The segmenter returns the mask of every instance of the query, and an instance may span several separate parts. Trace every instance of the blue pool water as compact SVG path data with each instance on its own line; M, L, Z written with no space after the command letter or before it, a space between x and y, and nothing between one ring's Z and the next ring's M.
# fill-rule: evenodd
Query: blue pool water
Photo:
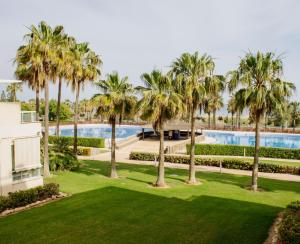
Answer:
M111 126L109 125L104 124L100 124L98 125L79 125L78 128L78 136L81 137L111 138ZM124 139L130 136L132 136L142 132L142 128L138 126L117 125L116 128L116 138L119 139ZM73 136L74 133L73 126L61 126L60 130L60 134L63 136ZM50 128L50 133L52 136L55 132L55 128Z
M232 132L210 131L204 131L205 136L212 137L216 139L216 144L227 144L236 145L255 146L255 137L254 133L244 132ZM260 145L268 147L291 148L300 148L300 135L285 134L267 133L261 133Z

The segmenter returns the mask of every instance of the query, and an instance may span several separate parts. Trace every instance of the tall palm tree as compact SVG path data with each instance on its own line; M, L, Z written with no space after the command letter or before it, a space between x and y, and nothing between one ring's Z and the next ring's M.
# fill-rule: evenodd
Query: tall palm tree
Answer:
M172 65L172 71L179 77L182 82L181 87L181 92L184 96L184 99L188 107L189 115L191 123L191 138L190 161L189 175L188 184L196 184L197 182L195 174L195 130L196 112L204 101L205 95L205 79L211 74L213 70L215 65L211 56L204 54L201 57L197 51L193 54L185 53L181 55L181 57L175 60Z
M35 105L37 120L39 120L40 106L40 91L44 86L44 74L41 72L43 64L42 61L41 54L38 49L38 46L33 44L28 41L28 35L24 35L27 42L26 45L23 45L18 48L15 60L14 61L17 65L15 73L16 77L21 80L27 81L30 88L35 91L36 98L35 101Z
M160 70L154 70L150 73L146 73L142 74L141 78L144 83L144 87L138 87L137 89L141 92L142 98L138 104L138 108L141 112L141 118L150 121L158 127L160 136L159 157L158 176L156 181L155 186L160 187L166 187L164 176L164 128L165 122L176 117L179 117L184 111L184 105L182 101L182 96L173 88L177 85L175 80L173 79L171 75L164 75Z
M97 113L108 117L110 123L112 127L111 140L111 169L110 178L118 178L116 167L116 129L116 124L117 122L121 123L124 116L132 114L134 110L135 106L136 99L133 95L134 90L132 86L129 82L128 77L121 78L117 72L110 73L112 74L107 75L107 79L103 81L99 81L96 85L102 90L103 94L98 94L94 95L93 99L97 105Z
M71 45L68 59L73 63L67 73L67 78L71 81L73 90L75 91L75 96L74 119L74 143L73 152L76 156L77 152L77 128L79 113L79 101L80 91L83 87L86 82L96 80L101 73L99 67L102 63L101 59L88 47L88 43L80 43L78 44L74 42Z
M56 57L58 48L61 44L62 40L61 36L65 34L62 26L56 26L55 28L51 28L45 21L41 21L37 27L32 25L30 28L31 32L24 37L29 40L28 41L29 48L36 51L41 60L41 69L38 74L43 78L45 89L45 108L44 125L45 129L44 134L44 176L46 177L50 176L49 163L48 145L49 127L49 81L55 79L53 78L57 75L52 72Z
M289 104L290 109L289 109L291 113L290 113L292 121L293 131L295 134L296 122L300 117L300 103L296 101L294 101Z
M70 60L67 59L67 55L69 51L69 48L72 42L74 42L74 38L70 37L66 35L62 35L61 38L61 44L57 50L56 60L55 61L54 68L54 72L58 77L58 96L57 100L56 119L56 135L59 136L60 131L59 126L60 128L60 111L61 105L62 87L62 83L63 79L67 76L68 69L70 69L71 64Z
M216 112L223 107L223 100L221 95L222 93L225 89L225 77L221 75L212 75L212 74L206 78L205 81L205 86L207 99L211 108L212 109L210 109L213 114L213 127L215 130L216 126Z
M270 52L264 53L258 52L255 54L248 52L240 62L238 69L233 73L234 75L229 74L230 79L229 83L231 88L237 88L239 84L245 89L244 96L245 103L249 108L250 113L253 115L255 122L255 151L253 168L252 179L252 189L256 192L257 186L259 157L260 135L260 120L269 106L280 107L284 102L286 98L291 92L295 88L294 84L280 80L283 72L282 60L274 55L276 54Z

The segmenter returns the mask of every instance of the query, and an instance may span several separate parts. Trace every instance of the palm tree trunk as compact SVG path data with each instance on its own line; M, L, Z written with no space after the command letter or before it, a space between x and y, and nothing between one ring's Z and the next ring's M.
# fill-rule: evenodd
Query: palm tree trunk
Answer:
M211 126L211 119L210 112L208 112L208 126L209 130Z
M189 178L188 183L191 184L196 184L197 182L196 178L195 161L195 127L196 113L196 109L194 106L192 111L191 128L191 140L190 157L189 175Z
M293 121L293 133L295 133L296 122L294 118Z
M242 112L238 111L238 129L242 128L241 127L241 113Z
M216 111L214 108L213 113L213 129L216 129Z
M267 131L267 124L268 120L267 113L265 115L265 131Z
M258 171L259 157L260 135L260 124L259 126L260 120L260 114L258 113L256 113L255 130L255 151L253 168L252 177L252 189L253 191L257 191Z
M73 154L76 155L77 155L77 140L78 142L77 136L77 132L78 116L78 107L79 101L80 87L80 83L78 82L75 83L75 88L76 96L75 101L74 118L74 139Z
M48 80L45 80L45 105L44 124L44 163L44 177L48 177L50 176L49 163L48 144L49 128L49 89Z
M116 121L115 117L112 121L112 126L111 143L111 171L110 178L118 178L116 167L116 152L115 154L116 146L115 135L116 125Z
M35 90L36 94L36 99L35 97L36 103L35 101L36 115L36 120L39 121L39 117L40 103L40 97L39 99L40 93L40 89L39 85L37 85Z
M56 111L56 134L58 137L60 133L59 129L60 123L60 111L61 103L62 83L62 78L60 77L59 76L58 92L57 108Z
M233 121L234 117L234 115L235 114L231 113L231 119L232 129L233 131L233 129L234 119Z
M160 119L160 125L159 123L160 129L160 139L159 156L159 160L158 173L158 177L155 186L160 187L165 187L164 170L164 125L161 117Z

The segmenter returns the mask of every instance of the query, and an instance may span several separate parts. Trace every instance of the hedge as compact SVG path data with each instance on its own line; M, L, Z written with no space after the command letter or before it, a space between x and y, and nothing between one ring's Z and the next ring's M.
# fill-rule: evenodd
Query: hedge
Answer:
M246 170L253 170L253 164L242 159L221 159L207 158L203 158L195 157L195 164L198 165L212 166L219 167L221 162L223 168L233 169ZM276 173L284 173L291 174L300 175L300 167L295 167L282 165L261 163L259 165L259 172ZM133 160L154 161L156 157L158 161L158 154L153 153L135 152L131 152L129 158ZM183 155L184 156L177 155L165 154L165 161L172 163L189 164L190 161L189 156Z
M78 146L89 147L104 148L105 146L105 139L103 138L98 138L82 137L78 137ZM70 136L61 136L59 137L63 137L69 140L71 145L73 145L74 139L74 137ZM57 136L49 136L49 142L51 145L54 141L56 137Z
M287 206L286 210L283 213L283 217L279 227L279 239L280 243L283 243L296 244L300 243L300 201L295 201L297 202L293 202Z
M255 147L251 146L230 145L214 144L196 144L195 147L195 155L221 155L240 156L244 156L244 152L246 156L254 156ZM260 147L259 152L259 156L262 157L274 158L291 159L300 159L300 149L288 149L282 148L264 147ZM190 150L190 145L187 145L187 154L189 154Z
M43 200L48 198L59 194L59 185L54 183L49 183L42 186L40 186L26 190L23 190L14 192L10 192L8 196L0 196L0 213L6 210L7 209L11 209L28 205L37 201Z

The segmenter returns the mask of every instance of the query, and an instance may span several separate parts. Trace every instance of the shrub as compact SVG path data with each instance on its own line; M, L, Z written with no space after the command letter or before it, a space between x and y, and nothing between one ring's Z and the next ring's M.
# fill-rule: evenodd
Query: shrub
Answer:
M27 190L23 190L14 192L10 192L8 196L1 196L0 199L0 212L2 212L7 209L10 209L28 205L37 201L45 199L59 194L59 184L50 183L43 186L36 187Z
M252 170L253 166L252 162L245 161L242 159L227 159L207 158L203 158L195 157L195 164L198 165L210 166L219 167L221 162L223 168L233 169L246 170ZM300 167L296 167L265 163L260 163L258 168L259 172L276 173L286 173L291 174L300 175ZM154 161L156 156L158 159L158 154L153 153L135 152L131 152L129 158L135 160ZM189 156L183 155L179 155L165 154L165 161L167 162L174 163L189 164L190 161Z
M254 156L255 148L252 146L229 145L213 144L196 144L195 147L195 155L223 155L240 156L244 156L244 152L246 156ZM264 147L260 147L259 152L259 156L262 157L276 158L291 159L300 159L300 149L288 149L282 148ZM187 145L187 154L189 154L190 150L190 145Z
M280 240L283 242L291 244L299 244L300 242L300 201L296 201L289 204L283 214L283 218L280 224L279 230Z
M74 170L78 168L79 167L79 163L77 159L73 154L72 150L70 148L70 143L68 139L63 137L55 137L53 140L53 144L50 149L49 159L50 161L50 169L54 171L57 170Z
M9 202L8 197L0 196L0 213L7 209L9 205Z
M76 157L72 154L65 154L63 153L50 151L49 159L50 163L50 170L54 171L61 170L76 170L79 168L80 164Z
M78 146L89 147L104 148L105 146L105 139L103 138L96 138L82 137L78 137ZM60 138L64 138L69 141L69 144L72 145L73 145L73 142L74 138L70 136L60 136ZM49 143L52 144L57 136L49 136Z

